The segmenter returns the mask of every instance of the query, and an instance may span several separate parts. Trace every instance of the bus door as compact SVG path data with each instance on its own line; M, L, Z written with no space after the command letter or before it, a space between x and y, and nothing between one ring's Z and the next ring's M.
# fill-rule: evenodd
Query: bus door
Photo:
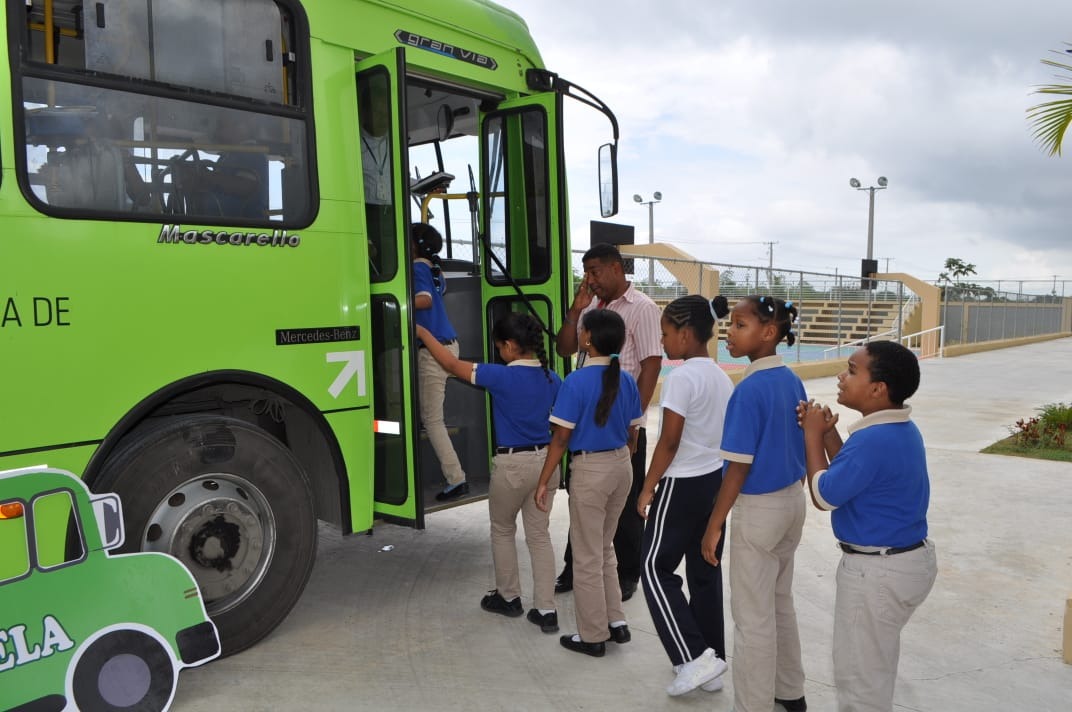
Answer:
M415 359L411 357L411 328L409 324L410 261L408 255L406 188L404 180L408 173L405 143L401 138L406 135L404 100L405 55L402 47L359 61L356 68L359 146L364 197L362 207L367 243L372 334L371 377L373 400L374 444L373 465L374 487L374 513L388 520L423 527L422 501L412 440L420 425L415 420Z
M561 96L549 91L505 102L484 117L481 134L483 195L482 222L485 279L484 294L484 315L488 334L495 321L511 311L527 312L537 317L547 328L546 352L553 368L556 359L552 335L572 297L570 257L567 236L567 213L560 124Z

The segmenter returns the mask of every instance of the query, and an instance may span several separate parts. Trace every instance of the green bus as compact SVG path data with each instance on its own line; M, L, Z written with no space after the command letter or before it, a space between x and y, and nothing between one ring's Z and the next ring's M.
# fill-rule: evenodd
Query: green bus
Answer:
M408 232L410 221L429 220L443 233L448 312L459 334L462 359L495 359L489 326L511 310L531 311L553 329L572 293L562 125L565 99L602 114L608 142L592 147L601 217L616 214L618 122L600 99L546 69L522 18L486 0L5 0L8 69L0 79L0 470L45 464L79 473L94 492L116 492L123 501L127 551L159 551L180 558L197 580L227 655L265 637L290 612L308 579L315 558L318 519L348 534L370 530L375 519L419 527L443 480L417 416ZM451 380L445 418L471 484L470 500L486 493L491 447L489 405L482 391Z

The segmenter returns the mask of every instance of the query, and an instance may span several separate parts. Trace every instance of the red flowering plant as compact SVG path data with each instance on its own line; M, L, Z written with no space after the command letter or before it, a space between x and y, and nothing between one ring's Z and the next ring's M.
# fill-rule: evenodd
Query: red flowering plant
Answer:
M1018 420L1010 429L1018 445L1029 448L1065 450L1072 449L1072 438L1069 434L1069 430L1072 425L1072 405L1058 403L1046 405L1039 409L1039 416Z

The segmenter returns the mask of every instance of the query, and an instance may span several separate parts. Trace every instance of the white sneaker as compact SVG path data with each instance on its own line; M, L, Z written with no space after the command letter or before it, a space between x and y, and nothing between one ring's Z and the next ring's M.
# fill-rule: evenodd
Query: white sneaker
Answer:
M701 685L701 689L707 692L721 692L724 688L723 676L719 676ZM675 674L679 672L682 666L683 665L673 665L672 669Z
M708 648L698 657L681 665L674 680L667 687L667 693L672 696L678 696L691 691L721 676L727 669L726 662L718 658L712 648Z

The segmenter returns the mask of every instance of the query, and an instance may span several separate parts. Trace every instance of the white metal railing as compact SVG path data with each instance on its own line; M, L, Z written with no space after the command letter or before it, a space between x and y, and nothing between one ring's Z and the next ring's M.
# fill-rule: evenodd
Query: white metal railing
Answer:
M842 348L859 347L871 341L882 340L898 340L908 348L916 352L923 358L932 356L943 357L944 353L944 324L936 327L911 334L903 335L898 338L896 329L890 330L828 348L823 350L823 359L825 360L831 357L831 352L835 352L839 357ZM938 331L938 348L927 351L924 350L924 336Z
M901 309L900 320L902 328L910 316L913 309L921 301L918 295L913 292L905 299Z
M866 337L852 341L840 343L837 345L823 350L823 356L824 360L830 357L830 352L837 352L836 355L840 356L841 349L861 346L871 341L882 340L894 340L897 336L897 329L892 329L887 331L870 335Z
M918 352L921 358L936 356L941 359L944 355L944 324L936 327L911 334L902 336L900 340L902 344L911 349ZM928 350L924 348L925 343L924 338L927 334L932 334L937 331L938 346L936 350L932 349Z

